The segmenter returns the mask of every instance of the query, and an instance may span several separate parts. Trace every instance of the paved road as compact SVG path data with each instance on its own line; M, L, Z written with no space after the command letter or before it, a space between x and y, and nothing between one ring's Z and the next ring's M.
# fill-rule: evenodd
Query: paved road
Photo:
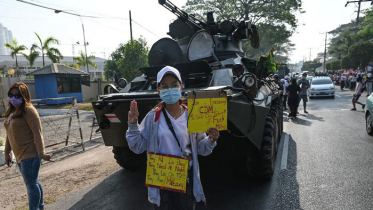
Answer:
M293 209L373 209L373 137L366 135L364 116L360 106L357 107L358 111L350 111L351 106L352 91L337 91L336 99L311 99L308 105L309 115L302 114L302 109L298 109L301 114L298 119L290 120L284 114L284 133L276 159L276 168L272 182L257 182L248 180L245 170L245 160L231 158L229 162L204 164L201 175L207 200L207 209ZM119 170L97 185L82 190L54 204L50 209L151 209L146 194L144 171L134 172ZM363 96L360 100L365 101L367 97ZM202 204L198 209L205 209Z

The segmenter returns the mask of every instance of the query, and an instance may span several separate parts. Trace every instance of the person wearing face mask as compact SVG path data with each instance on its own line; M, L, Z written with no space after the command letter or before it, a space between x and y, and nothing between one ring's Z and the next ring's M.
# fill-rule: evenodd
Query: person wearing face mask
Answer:
M299 94L299 104L302 99L303 101L304 113L308 113L306 109L306 107L308 100L308 93L307 91L310 86L309 81L305 78L307 78L307 73L303 73L302 78L303 79L299 80L298 85L301 86L301 90Z
M44 209L43 192L43 188L38 178L39 171L41 163L41 159L48 161L51 161L51 156L46 154L45 153L44 143L39 115L31 102L31 97L29 89L24 83L19 82L13 84L8 91L8 106L4 116L5 117L4 126L6 130L5 159L8 166L12 163L10 151L14 151L13 152L27 188L29 210Z
M181 78L178 70L172 67L166 66L157 74L157 90L162 101L157 107L149 112L142 121L139 126L138 119L139 114L136 101L132 101L128 115L128 129L126 135L129 147L133 152L139 154L145 151L177 156L185 158L189 157L191 159L188 172L188 180L185 194L151 187L148 187L148 201L153 204L153 209L195 209L196 202L206 201L201 184L198 160L198 155L208 156L217 144L216 141L219 137L219 131L215 128L210 128L204 133L188 133L187 123L188 114L187 107L180 103L182 85ZM172 126L168 125L167 121L170 121Z

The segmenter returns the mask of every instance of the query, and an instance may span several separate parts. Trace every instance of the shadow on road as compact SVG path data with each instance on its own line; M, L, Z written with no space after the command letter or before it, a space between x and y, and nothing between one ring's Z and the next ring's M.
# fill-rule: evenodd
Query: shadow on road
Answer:
M312 114L309 113L305 115L307 119L320 121L323 122L325 121L323 117L318 117Z
M153 209L147 199L147 189L145 186L145 170L134 172L128 171L123 169L116 172L107 178L94 188L83 196L83 198L73 206L69 210L85 210L83 209L92 210L105 210L112 209L140 210Z
M298 117L296 118L290 118L290 119L293 123L301 125L310 126L312 125L312 122L304 119L302 119Z
M261 210L266 209L300 209L299 198L299 189L296 177L297 164L296 143L290 138L289 142L288 159L288 170L281 170L281 160L283 148L283 142L280 142L280 146L278 150L276 161L276 169L272 180L268 181L258 181L250 179L247 172L246 161L246 157L234 156L231 150L240 150L237 148L232 148L224 142L219 144L212 155L200 158L201 172L201 179L206 197L207 201L207 209L217 210L236 209L238 210L255 209ZM196 206L198 210L206 209L205 205ZM232 154L228 156L222 154Z
M281 160L283 149L283 142L280 143L276 161L276 169L272 180L268 181L256 181L248 178L246 163L246 157L235 155L232 151L244 150L245 148L239 148L228 139L219 142L213 153L209 156L199 158L201 170L200 174L202 183L207 200L207 207L202 203L197 204L197 210L207 209L218 210L223 210L232 209L239 210L256 209L260 210L267 209L300 209L299 194L299 190L298 183L296 179L297 165L297 147L295 142L290 137L288 151L288 165L286 170L281 170ZM78 209L115 209L140 210L153 209L147 198L147 189L144 185L145 181L145 170L134 172L123 170L119 170L103 181L83 196L84 197L69 209Z

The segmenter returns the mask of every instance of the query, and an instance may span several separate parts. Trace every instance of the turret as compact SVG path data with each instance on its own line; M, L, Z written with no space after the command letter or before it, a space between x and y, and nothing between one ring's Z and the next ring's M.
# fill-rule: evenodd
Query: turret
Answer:
M254 49L259 47L259 36L256 26L248 21L226 20L219 22L214 21L213 12L207 12L207 22L204 22L182 10L168 0L159 0L159 3L178 17L179 18L169 25L169 31L167 34L173 38L164 38L155 43L152 47L149 53L149 66L160 65L173 65L179 62L186 62L201 59L209 61L219 61L231 58L237 57L237 54L244 57L244 53L242 49L242 41L251 40L251 45ZM199 55L191 59L188 55L191 46L200 46L200 43L204 43L206 42L211 42L212 50L208 49L204 49L204 47L210 47L209 43L201 46L200 49L193 49L193 54L197 53L201 51L203 55Z

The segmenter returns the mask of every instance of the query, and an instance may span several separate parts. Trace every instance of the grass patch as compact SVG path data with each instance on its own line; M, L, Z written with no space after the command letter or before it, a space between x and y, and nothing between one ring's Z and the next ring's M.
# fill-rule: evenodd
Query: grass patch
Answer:
M57 199L53 197L46 197L48 198L44 198L44 205L45 205L53 203L57 201ZM15 210L26 210L30 209L28 207L28 202L26 205L15 208Z
M15 208L15 210L28 210L29 208L28 209L28 204L25 205L20 207Z
M92 111L93 111L93 108L91 103L78 103L77 105L79 110ZM71 107L70 103L69 105L65 105L60 108L62 109L70 109Z

